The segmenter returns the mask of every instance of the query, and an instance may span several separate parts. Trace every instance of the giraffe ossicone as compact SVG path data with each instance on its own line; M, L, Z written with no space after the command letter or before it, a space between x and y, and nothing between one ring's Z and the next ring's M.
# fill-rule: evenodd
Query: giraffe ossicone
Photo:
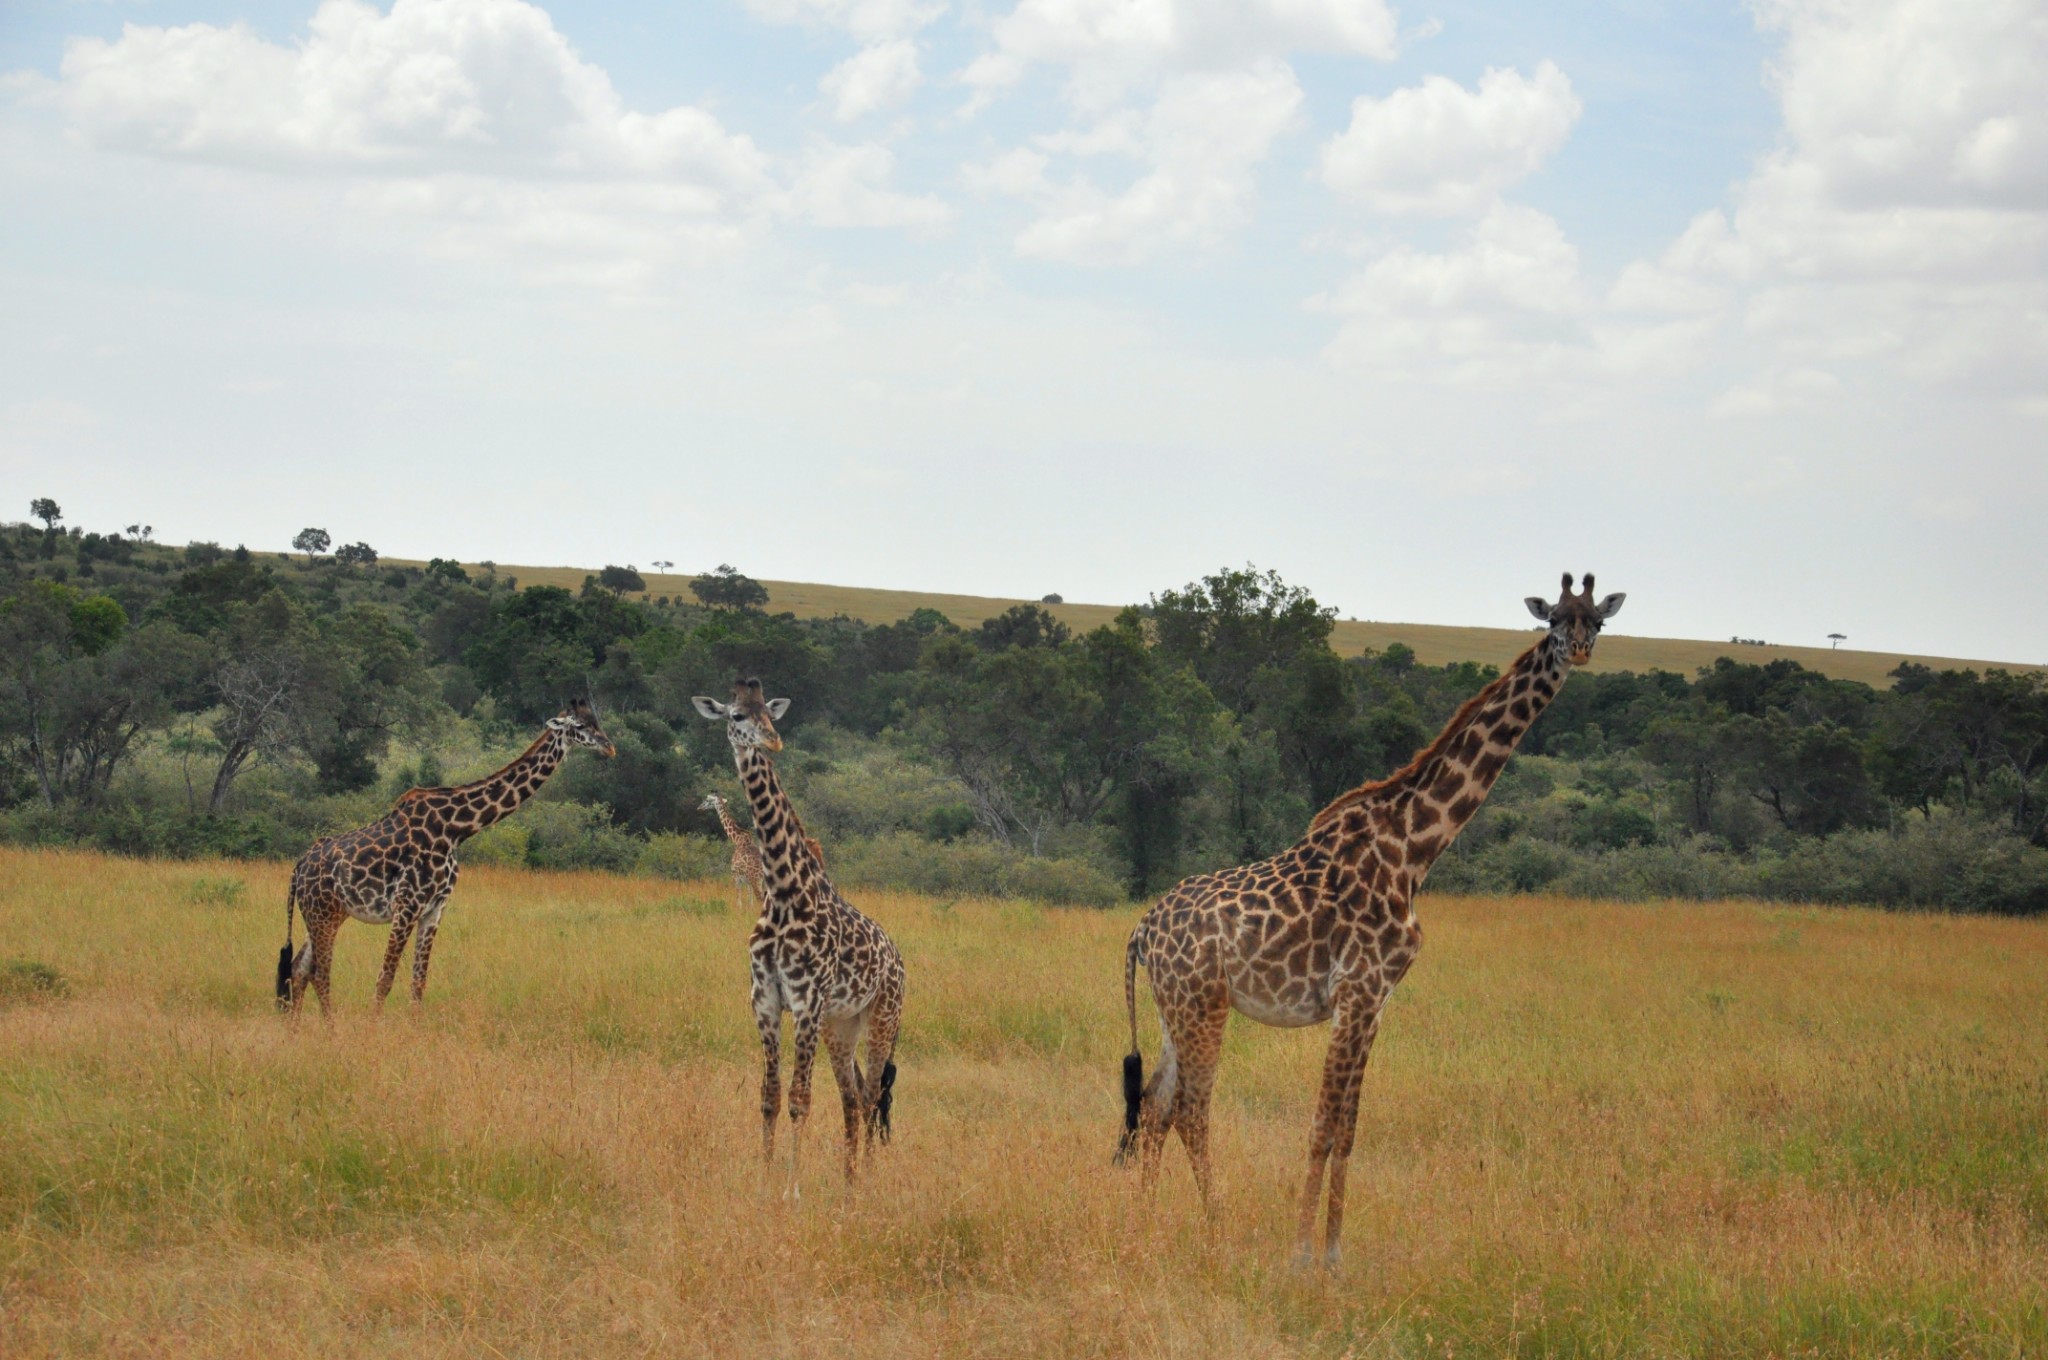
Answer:
M317 991L323 1015L331 1014L330 977L334 941L341 924L348 918L391 927L375 998L380 1009L392 986L407 942L417 928L410 994L415 1007L423 998L432 947L442 913L459 875L458 849L465 840L520 808L557 770L573 744L609 757L616 753L587 700L578 699L551 719L523 754L486 778L460 786L412 789L401 795L390 812L369 826L316 841L294 866L287 902L287 939L278 960L277 993L279 1008L296 1014L309 984ZM307 940L295 955L291 935L295 911L306 922Z
M1145 913L1126 946L1124 977L1131 1046L1124 1063L1125 1127L1116 1152L1120 1164L1136 1153L1145 1185L1155 1183L1168 1131L1180 1134L1205 1203L1210 1198L1209 1107L1226 1023L1232 1009L1262 1024L1293 1027L1332 1022L1333 1031L1323 1070L1297 1224L1296 1260L1312 1261L1314 1221L1327 1173L1328 1195L1323 1258L1332 1267L1337 1261L1361 1083L1383 1005L1412 964L1423 938L1412 902L1430 867L1478 810L1521 738L1562 687L1572 667L1589 662L1597 634L1626 598L1616 593L1594 603L1590 573L1576 593L1568 573L1556 604L1532 596L1526 603L1548 626L1542 638L1456 712L1436 739L1399 771L1341 794L1314 816L1304 838L1266 860L1181 881ZM1136 973L1143 966L1161 1022L1163 1048L1147 1082L1137 1031Z
M812 1068L820 1041L825 1045L842 1101L846 1177L852 1181L862 1141L871 1157L874 1141L888 1142L896 1066L893 1060L906 984L902 956L882 928L846 901L824 873L822 858L782 788L769 755L783 748L774 724L790 707L787 699L766 700L759 680L735 680L729 703L698 695L691 701L702 718L724 723L759 834L767 891L749 941L752 1004L763 1048L764 1071L761 1092L764 1163L773 1166L776 1121L782 1097L780 1078L782 1015L789 1013L795 1037L788 1097L793 1136L787 1194L798 1195L802 1136L810 1109ZM864 1038L867 1068L856 1060Z

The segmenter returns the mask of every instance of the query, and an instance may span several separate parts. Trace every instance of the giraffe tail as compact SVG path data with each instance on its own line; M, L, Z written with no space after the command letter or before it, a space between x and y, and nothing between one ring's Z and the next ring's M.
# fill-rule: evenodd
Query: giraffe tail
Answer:
M294 892L288 888L287 899L287 939L279 954L276 973L276 1000L279 1011L288 1010L290 1005L293 958L293 919L296 905Z
M1142 923L1133 933L1127 946L1125 968L1125 987L1131 1046L1123 1061L1122 1080L1125 1105L1124 1126L1112 1161L1120 1166L1125 1164L1137 1142L1144 1082L1143 1061L1138 1041L1135 999L1135 970L1144 957L1144 929Z
M897 1069L893 1059L885 1062L881 1075L879 1097L874 1113L877 1136L885 1146L891 1138L891 1112L893 1104L893 1088L896 1078Z

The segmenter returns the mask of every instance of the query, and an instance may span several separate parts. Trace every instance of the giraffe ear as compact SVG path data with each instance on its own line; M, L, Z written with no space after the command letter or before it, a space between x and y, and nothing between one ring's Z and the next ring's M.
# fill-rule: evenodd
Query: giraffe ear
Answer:
M771 719L778 720L787 712L791 701L787 698L778 698L768 702L766 707Z
M724 720L729 711L727 706L707 696L693 696L691 702L698 714L707 720L714 721Z
M1539 620L1546 623L1550 622L1551 604L1538 597L1525 597L1525 603L1531 614Z
M1619 612L1626 597L1626 593L1613 593L1603 598L1597 607L1597 613L1602 620L1607 619Z

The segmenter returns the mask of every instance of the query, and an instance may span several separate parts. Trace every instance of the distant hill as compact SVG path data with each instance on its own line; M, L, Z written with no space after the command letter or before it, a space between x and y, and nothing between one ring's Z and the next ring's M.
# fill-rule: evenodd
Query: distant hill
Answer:
M1602 637L1589 670L1604 671L1663 669L1689 675L1724 655L1755 664L1785 657L1828 676L1889 687L1888 673L1902 661L1913 661L1939 669L2043 669L2023 663L1837 649L1641 637L1612 632ZM1026 600L764 580L772 612L790 612L799 617L844 616L876 624L898 621L919 608L935 609L962 627L973 627ZM1352 655L1401 643L1413 649L1421 663L1436 665L1467 660L1503 666L1534 642L1534 628L1515 629L1341 620L1334 626L1333 645L1340 654ZM595 568L500 565L495 570L526 585L556 585L576 592ZM1111 621L1123 606L1064 602L1041 607L1076 629L1089 629ZM670 595L689 600L692 575L641 571L650 595ZM394 564L425 565L389 558Z

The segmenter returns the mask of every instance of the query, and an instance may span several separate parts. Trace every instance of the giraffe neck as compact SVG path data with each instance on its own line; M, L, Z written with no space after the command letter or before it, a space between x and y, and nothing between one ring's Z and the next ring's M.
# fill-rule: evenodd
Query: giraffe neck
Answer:
M567 750L567 738L561 733L548 727L521 756L490 776L449 791L457 796L449 829L457 840L464 840L514 812L537 791L561 765ZM484 800L482 806L473 810L460 795L482 794Z
M770 911L779 908L797 917L809 916L814 910L814 891L820 875L805 849L803 827L780 784L771 760L756 747L735 748L735 764L749 799L760 844L760 858L771 901Z
M1409 861L1419 885L1423 874L1479 810L1516 747L1537 718L1561 690L1569 671L1561 642L1553 633L1518 657L1510 668L1460 709L1431 748L1411 766L1404 784L1411 796L1408 808Z
M739 844L747 834L731 815L726 804L720 801L715 807L725 833L733 843Z
M1313 820L1310 833L1347 822L1343 814L1354 808L1373 804L1391 813L1391 828L1406 840L1406 861L1416 885L1482 805L1517 745L1562 687L1569 670L1562 644L1554 634L1549 634L1517 658L1507 671L1459 708L1436 740L1396 774L1341 795ZM1357 838L1369 846L1378 832L1361 821Z

